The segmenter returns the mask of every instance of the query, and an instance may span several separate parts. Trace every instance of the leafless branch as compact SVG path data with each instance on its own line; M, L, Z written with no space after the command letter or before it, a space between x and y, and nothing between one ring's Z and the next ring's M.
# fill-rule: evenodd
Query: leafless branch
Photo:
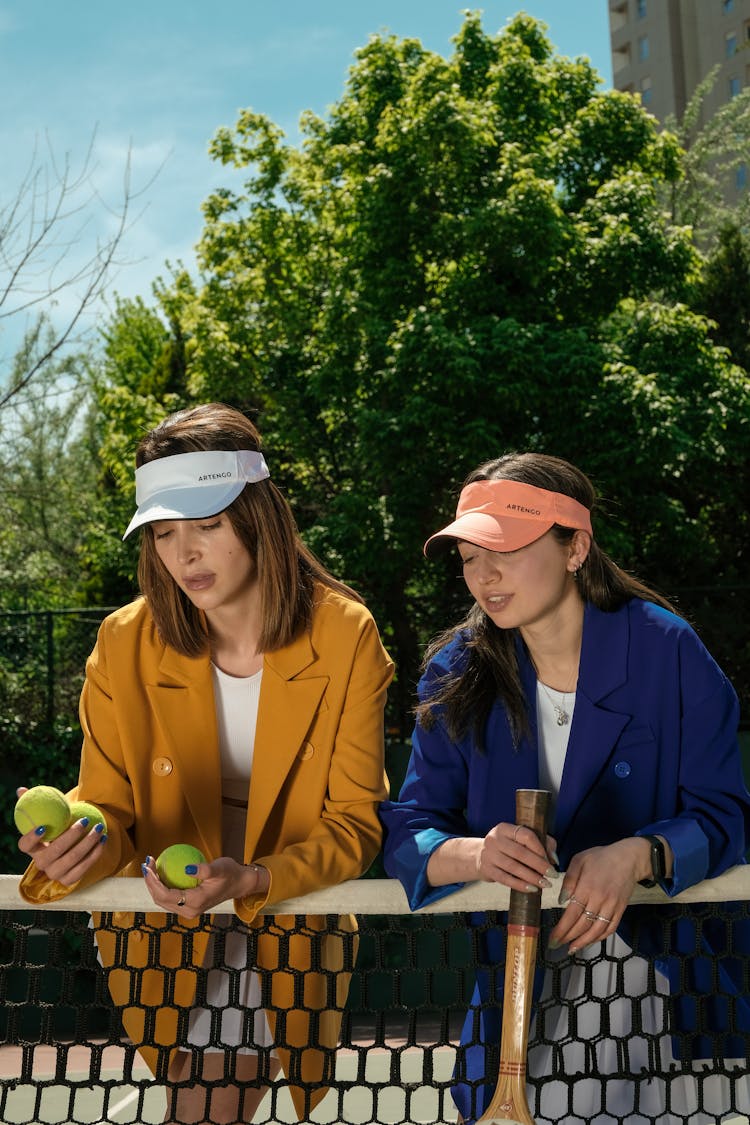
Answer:
M58 303L63 293L74 295L72 304L52 337L33 328L26 333L25 350L27 362L20 372L18 366L0 389L0 409L29 384L40 369L70 341L85 312L102 296L115 267L123 264L117 256L125 235L133 221L130 214L135 197L131 183L131 152L125 160L121 201L115 210L104 201L95 185L95 132L79 170L74 170L68 153L60 164L49 146L46 160L36 147L14 199L0 208L0 320L32 312L46 313ZM103 211L113 219L112 232L103 237L93 230ZM92 245L81 262L75 259L88 240Z

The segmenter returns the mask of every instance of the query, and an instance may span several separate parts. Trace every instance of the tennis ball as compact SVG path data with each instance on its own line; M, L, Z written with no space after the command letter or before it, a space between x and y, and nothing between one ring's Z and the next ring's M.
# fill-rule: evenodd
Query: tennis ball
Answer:
M14 822L19 832L23 834L41 826L45 827L44 839L51 842L69 827L71 821L68 803L63 793L53 786L39 785L27 790L17 801L14 811Z
M185 870L185 865L205 863L205 858L198 848L188 844L176 844L168 847L161 852L156 861L156 870L159 877L164 884L170 887L182 889L192 888L198 885L200 881L196 876L186 875Z
M87 801L76 801L70 802L69 807L71 820L71 824L85 817L89 818L89 828L91 829L97 824L102 824L104 833L107 833L107 824L103 813L94 805Z

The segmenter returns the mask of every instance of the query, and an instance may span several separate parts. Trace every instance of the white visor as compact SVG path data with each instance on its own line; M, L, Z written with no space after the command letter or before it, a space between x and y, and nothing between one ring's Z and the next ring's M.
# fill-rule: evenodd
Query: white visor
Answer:
M209 451L185 453L153 460L135 470L137 509L122 539L127 538L135 529L147 523L162 520L205 518L220 513L237 498L247 483L254 483L268 478L270 474L262 453L253 450Z

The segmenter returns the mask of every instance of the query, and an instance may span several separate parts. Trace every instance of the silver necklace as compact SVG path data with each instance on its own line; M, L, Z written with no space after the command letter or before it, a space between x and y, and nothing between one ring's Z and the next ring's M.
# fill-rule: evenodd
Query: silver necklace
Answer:
M562 693L562 705L556 703L546 686L539 680L539 684L547 697L555 713L557 725L564 726L568 724L570 720L570 714L566 707L567 693Z

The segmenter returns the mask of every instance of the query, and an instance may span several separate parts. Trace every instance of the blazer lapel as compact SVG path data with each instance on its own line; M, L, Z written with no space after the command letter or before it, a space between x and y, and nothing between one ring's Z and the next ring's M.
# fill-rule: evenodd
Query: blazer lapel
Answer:
M555 833L561 845L572 824L580 804L593 787L631 715L608 709L604 703L606 697L625 682L627 675L627 656L629 640L629 624L626 606L614 613L604 613L587 604L585 614L580 668L575 707L559 796L556 804Z
M213 687L208 656L196 658L185 657L166 646L159 666L157 682L146 688L163 735L166 753L178 767L185 798L202 839L202 849L209 859L222 855L221 822L221 775Z
M328 675L303 674L316 659L309 634L304 633L288 646L265 656L249 795L248 819L245 846L248 858L254 855L257 843L285 780L309 730L329 681Z

